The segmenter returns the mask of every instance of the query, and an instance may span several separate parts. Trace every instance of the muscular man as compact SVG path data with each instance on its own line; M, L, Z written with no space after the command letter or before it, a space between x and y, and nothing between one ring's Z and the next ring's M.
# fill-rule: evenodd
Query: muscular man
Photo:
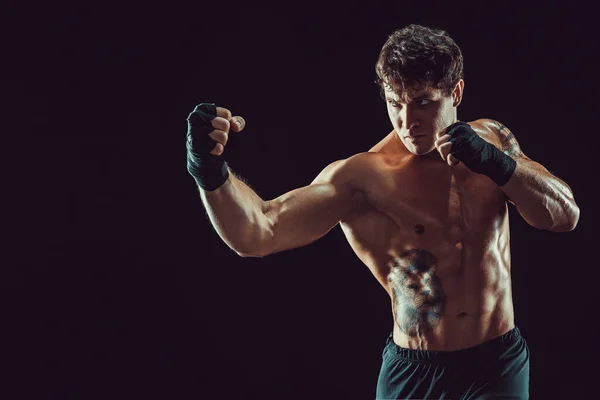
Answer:
M188 170L195 179L212 224L225 243L239 255L259 257L307 245L340 224L352 248L390 296L394 325L385 345L377 388L377 399L418 398L528 398L529 383L529 349L515 324L511 290L508 202L512 203L527 223L536 228L555 232L572 231L578 222L579 210L569 186L523 153L514 135L501 123L487 118L466 123L457 120L457 110L463 95L463 61L460 49L445 32L411 24L393 33L384 44L376 64L378 79L394 129L370 150L330 164L309 185L265 201L232 174L222 156L230 131L241 132L245 123L241 117L233 117L229 110L209 104L201 104L188 116Z

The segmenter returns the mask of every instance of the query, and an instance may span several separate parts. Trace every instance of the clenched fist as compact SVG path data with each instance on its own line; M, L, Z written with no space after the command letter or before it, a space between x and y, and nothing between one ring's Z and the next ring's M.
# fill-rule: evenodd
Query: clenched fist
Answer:
M449 126L443 133L439 135L435 142L435 146L443 159L450 165L456 165L459 161L472 171L478 174L482 174L487 176L491 179L499 186L506 184L512 175L516 167L516 161L512 158L497 148L480 137L468 123L458 121Z
M216 106L213 104L203 103L196 106L187 118L188 124L188 142L192 150L196 153L206 152L213 155L218 156L222 155L225 146L228 140L229 131L240 132L245 126L245 121L241 116L232 117L232 113L228 109Z
M186 145L187 149L187 163L188 171L202 189L210 191L215 190L223 184L229 176L227 165L222 156L229 137L230 131L239 132L245 128L245 120L240 116L232 117L232 113L227 109L208 103L203 103L196 106L187 118L188 126Z
M451 166L457 165L460 161L453 155L451 154L452 144L450 140L450 135L447 134L447 128L437 135L438 136L434 143L435 146L443 160L447 162Z

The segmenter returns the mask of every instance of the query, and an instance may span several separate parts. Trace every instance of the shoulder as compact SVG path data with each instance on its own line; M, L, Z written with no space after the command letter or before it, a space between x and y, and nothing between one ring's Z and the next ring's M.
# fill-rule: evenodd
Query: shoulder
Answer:
M497 120L488 118L481 118L483 119L478 119L468 123L469 124L495 136L500 137L511 134L510 130L502 123Z
M378 153L366 152L361 152L347 158L334 161L325 167L312 183L323 183L344 184L352 186L357 186L381 161L382 155Z
M333 162L323 169L319 175L313 180L312 184L325 183L330 183L339 186L344 186L348 188L363 191L369 181L373 179L375 173L381 169L386 164L385 155L380 153L366 152L361 152L347 158Z
M512 156L518 156L525 157L515 136L511 130L502 123L494 119L484 118L469 122L469 124L482 138L491 143L504 152Z
M390 159L397 157L398 150L397 135L394 130L386 135L375 145L367 151L361 152L344 159L334 161L325 167L312 183L342 183L357 186L364 186L360 183L372 176L373 171L377 171L379 167L390 163Z
M483 118L472 121L468 122L468 123L475 131L478 135L484 139L497 147L500 147L501 142L499 134L502 126L500 123L495 120L487 118Z

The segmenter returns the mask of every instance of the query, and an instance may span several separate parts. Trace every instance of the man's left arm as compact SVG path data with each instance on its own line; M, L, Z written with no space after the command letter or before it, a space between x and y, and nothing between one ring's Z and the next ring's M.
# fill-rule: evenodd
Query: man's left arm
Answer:
M500 140L501 151L516 161L516 166L511 176L505 184L499 187L514 205L520 214L528 224L536 228L556 232L562 232L574 230L578 222L580 211L574 199L573 192L566 183L549 172L543 165L528 158L522 151L513 133L502 124L496 121L492 121L494 125L490 127Z

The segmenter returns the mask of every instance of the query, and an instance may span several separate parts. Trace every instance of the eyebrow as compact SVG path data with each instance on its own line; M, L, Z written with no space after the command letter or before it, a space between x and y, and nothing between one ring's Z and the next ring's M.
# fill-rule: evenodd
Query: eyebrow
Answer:
M412 98L412 101L417 101L425 98L430 97L431 94L429 93L424 93L422 94L421 94ZM386 100L394 100L394 101L396 100L386 95Z

